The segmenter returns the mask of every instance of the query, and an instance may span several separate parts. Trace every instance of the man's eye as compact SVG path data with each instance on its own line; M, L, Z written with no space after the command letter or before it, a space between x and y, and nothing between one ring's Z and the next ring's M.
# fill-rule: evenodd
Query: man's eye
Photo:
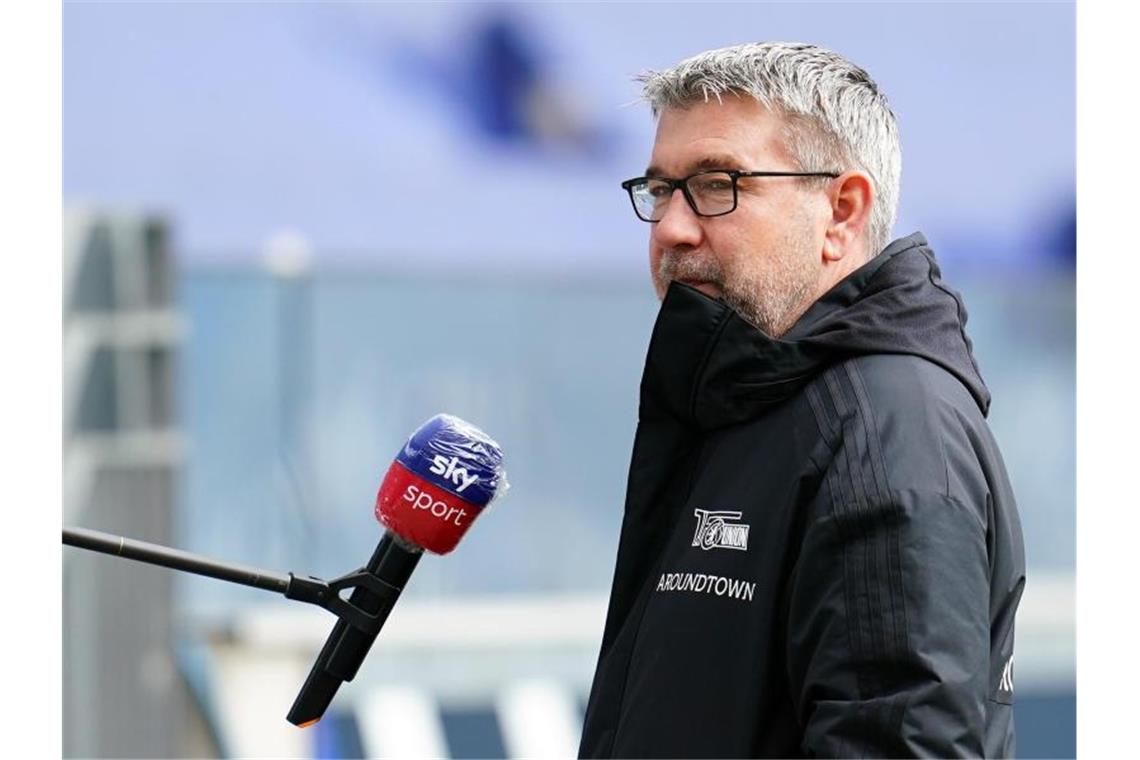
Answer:
M717 177L713 178L702 179L695 183L696 187L694 188L696 192L705 193L719 193L730 192L732 188L732 182L730 178L725 178Z
M647 186L646 191L651 197L658 198L667 197L671 194L672 188L671 186L665 183L649 183Z

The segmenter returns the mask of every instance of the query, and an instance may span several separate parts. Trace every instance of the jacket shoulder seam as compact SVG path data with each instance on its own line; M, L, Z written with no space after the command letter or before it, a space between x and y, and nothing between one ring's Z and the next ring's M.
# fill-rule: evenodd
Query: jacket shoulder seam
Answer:
M872 438L874 447L878 453L877 462L883 469L888 491L892 489L889 472L887 468L876 413L877 397L868 390L864 373L859 366L858 359L869 358L865 356L844 362L853 384L861 398L860 407L869 419L868 433ZM949 460L944 437L940 435L933 435L934 441L937 446L938 461L941 466L941 481L938 489L932 491L946 497L952 496ZM922 357L906 355L898 355L911 357L923 367L932 367L946 377L952 378L956 382L961 382L943 367Z

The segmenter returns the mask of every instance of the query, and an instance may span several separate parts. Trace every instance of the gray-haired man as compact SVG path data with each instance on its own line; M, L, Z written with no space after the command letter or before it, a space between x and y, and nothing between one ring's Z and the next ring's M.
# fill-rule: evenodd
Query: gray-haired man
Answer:
M1023 546L1017 510L1000 455L984 419L991 401L971 352L961 300L942 280L932 253L919 233L887 244L897 205L900 152L894 116L869 74L835 53L810 45L769 42L707 52L641 79L659 126L646 175L623 182L638 217L650 224L650 270L662 304L648 352L613 589L580 750L585 757L1012 755L1013 621L1024 582Z

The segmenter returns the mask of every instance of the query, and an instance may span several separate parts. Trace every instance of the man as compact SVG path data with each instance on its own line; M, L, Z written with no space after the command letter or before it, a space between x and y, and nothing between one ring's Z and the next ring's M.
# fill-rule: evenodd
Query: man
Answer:
M984 419L991 399L972 356L961 299L943 283L932 253L920 233L887 244L897 205L900 152L894 116L869 74L834 53L811 45L772 43L709 51L641 80L659 126L646 176L624 182L638 217L650 223L649 260L661 307L648 352L612 594L580 749L584 757L905 756L1012 756L1013 624L1024 581L1023 543L1017 511L998 449Z

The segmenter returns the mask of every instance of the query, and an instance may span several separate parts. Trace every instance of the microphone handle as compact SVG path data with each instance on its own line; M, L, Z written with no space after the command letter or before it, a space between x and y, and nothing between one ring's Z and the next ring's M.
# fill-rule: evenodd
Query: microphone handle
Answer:
M303 727L314 723L321 718L342 683L353 679L378 633L365 633L341 619L337 622L321 650L286 718L292 724ZM368 572L397 590L382 596L361 586L354 588L349 601L369 614L378 616L383 624L422 555L422 551L413 551L406 548L390 531L386 531L365 568Z

